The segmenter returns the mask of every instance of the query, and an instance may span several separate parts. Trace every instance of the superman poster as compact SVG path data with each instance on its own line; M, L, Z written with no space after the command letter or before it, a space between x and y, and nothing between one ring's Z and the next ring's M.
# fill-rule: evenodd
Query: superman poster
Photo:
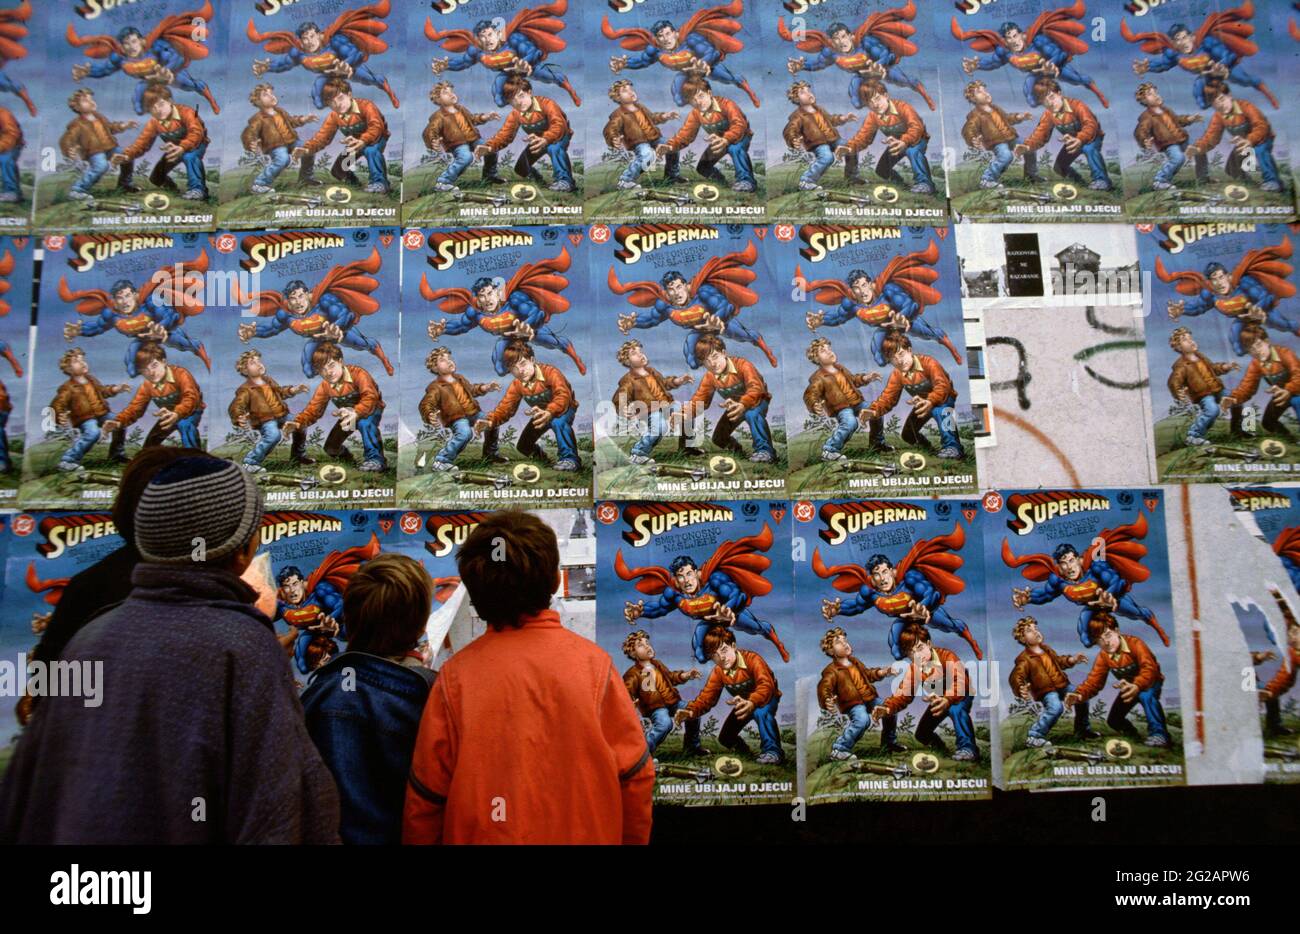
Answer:
M767 82L770 209L773 220L838 222L848 224L940 224L947 223L946 176L940 106L939 72L949 51L931 37L924 0L793 0L783 4L765 4L762 14L770 67Z
M580 0L476 0L472 3L405 3L408 80L403 221L406 226L465 224L502 224L573 223L582 221L585 178L586 130L592 102L581 93L585 32L591 25Z
M222 111L230 105L224 89L227 15L233 4L199 0L158 0L148 3L93 3L60 0L38 4L47 65L42 80L33 85L43 126L33 225L40 232L191 230L211 230L215 225L221 170Z
M1113 69L1104 53L1118 42L1118 11L1109 11L1097 0L999 0L995 2L928 3L934 40L943 49L940 73L948 191L954 216L985 220L1026 221L1120 220L1125 209L1120 157L1121 128L1113 104L1121 89L1113 84Z
M982 515L977 503L953 500L804 500L793 503L795 545L796 653L799 661L800 737L805 746L803 790L809 803L855 801L979 800L991 797L993 699L983 592Z
M399 220L402 193L404 16L392 0L303 0L293 3L229 0L221 5L228 20L224 129L219 145L223 171L219 224L224 228L396 225Z
M973 396L984 387L972 376L962 311L956 244L949 228L777 224L771 250L785 325L781 332L788 414L791 496L913 496L925 493L974 493L978 488L975 448L977 440L989 433L987 395Z
M1137 225L1140 265L1151 272L1146 289L1150 312L1145 327L1158 479L1162 482L1278 482L1300 477L1295 435L1300 427L1300 319L1293 310L1295 291L1293 232L1287 225L1220 223L1190 224Z
M205 448L213 383L213 359L210 353L211 300L221 300L210 288L216 263L214 247L204 233L50 235L45 238L39 328L32 359L23 479L18 498L25 508L88 508L113 502L123 467L141 447L158 444Z
M408 229L403 234L402 423L398 504L404 508L490 507L494 505L585 505L590 504L592 459L588 322L590 311L583 227Z
M1183 728L1162 490L1089 490L1001 491L986 493L985 579L993 656L1000 672L999 785L1007 789L1174 786L1184 782Z
M212 409L213 452L238 462L257 479L270 507L379 508L393 504L396 484L398 391L395 364L398 340L399 261L396 228L342 229L223 233L218 240L229 298L211 327L218 356L219 389Z
M610 653L639 712L655 764L655 801L690 805L788 802L795 796L795 670L790 647L792 613L789 522L785 501L597 502L597 642Z
M784 496L787 466L782 377L778 355L780 326L776 284L772 279L770 228L737 225L631 224L613 228L600 223L591 227L591 283L599 298L592 319L596 372L596 398L602 414L596 421L596 496L678 499Z
M1170 222L1256 221L1279 222L1294 218L1292 134L1294 105L1280 100L1274 92L1294 61L1278 36L1270 37L1269 9L1287 7L1285 2L1254 3L1249 0L1186 0L1163 4L1106 0L1108 25L1118 16L1120 29L1105 42L1113 116L1119 132L1128 216Z

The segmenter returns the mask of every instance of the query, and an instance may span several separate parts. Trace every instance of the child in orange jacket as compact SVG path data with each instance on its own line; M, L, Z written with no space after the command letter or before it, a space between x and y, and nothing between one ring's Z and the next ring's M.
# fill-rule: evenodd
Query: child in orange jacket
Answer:
M451 657L440 671L423 715L407 787L403 839L405 843L617 844L649 842L654 769L639 716L609 655L594 643L564 629L550 602L560 583L559 550L554 532L534 515L520 511L491 513L472 531L457 553L458 570L476 613L488 622L487 632Z

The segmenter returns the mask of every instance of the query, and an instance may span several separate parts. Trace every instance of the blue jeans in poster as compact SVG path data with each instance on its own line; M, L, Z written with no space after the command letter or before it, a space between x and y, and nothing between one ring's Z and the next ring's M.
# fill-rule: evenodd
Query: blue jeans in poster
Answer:
M278 420L269 420L257 428L260 437L254 446L243 459L243 464L253 466L260 465L282 439L281 427L286 418L282 418Z
M847 711L848 720L842 732L832 745L832 749L849 753L871 725L871 712L880 700L874 699L868 703L856 704ZM896 743L896 717L890 716L882 719L882 743L887 746Z
M1108 186L1112 185L1104 159L1101 148L1104 137L1098 136L1072 153L1063 144L1058 152L1054 165L1054 170L1059 176L1076 180L1080 178L1077 172L1071 168L1074 161L1081 155L1086 158L1092 182L1105 182Z
M1050 731L1064 713L1064 698L1068 692L1069 688L1063 688L1056 691L1050 691L1039 700L1045 710L1028 731L1030 736L1046 739ZM1089 725L1088 703L1082 702L1075 706L1074 729L1076 737L1087 732Z
M631 452L635 456L649 457L654 448L664 435L667 427L664 409L659 407L653 407L647 416L646 431L632 447Z
M913 176L913 185L923 185L933 189L934 185L927 155L929 137L922 137L918 142L906 148L903 153L896 155L885 149L876 164L875 171L878 176L888 181L902 182L894 170L894 166L905 156L908 160Z
M765 400L745 411L742 418L749 427L755 453L765 452L775 458L776 454L772 439L771 430L767 420L767 414L769 407L769 400ZM739 444L730 437L738 424L724 415L718 418L712 438L713 444L725 449L740 450Z
M834 163L834 154L832 146L826 143L815 146L812 152L814 159L813 163L803 174L800 179L801 184L816 184L822 176Z
M107 420L107 415L96 418L92 418L78 424L79 436L61 457L63 463L80 464L85 455L101 437L101 424Z
M286 145L276 147L267 153L269 160L254 179L252 185L257 186L271 187L275 180L291 162L290 148Z
M991 151L991 161L981 176L982 181L993 183L998 181L1001 176L1014 160L1013 149L1009 143L1003 142L995 144Z
M760 753L771 753L784 758L784 752L781 746L779 726L776 717L780 696L775 696L765 706L758 707L747 717L741 718L736 716L734 712L730 713L724 721L718 733L718 742L727 749L735 749L741 743L740 734L744 727L752 720L755 724L760 736Z
M389 140L389 136L383 136L374 142L364 147L361 151L366 161L369 183L378 184L388 187L389 183L385 153L386 144Z
M684 705L679 701L671 705L657 708L650 713L651 729L647 736L647 743L652 756L665 738L673 731L673 715ZM690 752L700 748L700 721L698 717L685 720L683 750Z
M1182 144L1171 144L1163 151L1164 161L1154 178L1155 183L1170 184L1177 171L1186 163L1186 157Z
M858 416L860 412L870 406L865 400L857 404L840 410L834 416L837 426L822 447L823 452L839 453L860 427Z
M109 169L111 156L117 153L119 149L115 148L109 151L94 154L86 158L87 166L78 180L72 185L72 190L88 194L90 190Z
M386 463L380 431L380 425L382 410L377 410L357 420L357 430L362 440L364 460Z
M473 154L471 146L465 142L454 146L447 151L452 161L436 180L438 184L452 185L460 176L473 162Z
M655 149L651 144L644 142L637 144L631 151L632 156L620 177L620 181L627 182L633 182L654 163L655 155Z
M971 713L974 697L968 696L951 703L946 712L941 717L936 717L926 708L919 721L914 734L917 740L923 744L929 744L935 737L937 726L946 718L950 719L956 735L956 746L958 750L968 750L979 755Z
M452 435L434 458L438 461L444 463L453 463L460 454L473 438L473 422L468 416L454 420L448 427Z
M749 149L752 139L751 133L725 148L724 154L729 155L732 161L736 183L756 184ZM722 159L722 154L715 155L705 148L697 161L696 171L702 176L713 181L724 181L715 164Z
M552 419L546 428L538 429L533 426L531 421L526 423L519 436L516 447L525 457L532 457L538 454L536 441L548 430L552 432L556 442L559 460L579 461L576 438L572 424L576 411L576 405Z
M1127 714L1137 703L1142 706L1147 723L1148 735L1169 738L1165 714L1160 699L1164 681L1159 681L1147 689L1140 691L1135 701L1124 702L1116 694L1107 719L1108 726L1120 733L1132 733L1136 729L1127 719Z
M1195 403L1198 412L1192 424L1188 429L1187 434L1188 439L1197 438L1203 438L1219 415L1220 411L1219 403L1223 392L1217 392L1203 397Z

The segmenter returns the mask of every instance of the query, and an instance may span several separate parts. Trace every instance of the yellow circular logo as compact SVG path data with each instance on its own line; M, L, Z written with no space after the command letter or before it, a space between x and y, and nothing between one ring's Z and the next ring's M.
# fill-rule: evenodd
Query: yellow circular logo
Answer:
M1105 751L1108 757L1115 759L1128 759L1132 754L1132 746L1128 741L1118 738L1113 738L1108 740L1105 746Z
M706 183L700 183L693 188L693 195L696 200L704 202L712 202L717 200L720 196L720 191L716 186Z
M744 768L740 760L733 756L723 755L716 759L713 767L715 772L723 777L734 778L738 777L743 773Z
M342 466L335 464L329 464L319 468L318 475L321 481L328 484L335 485L342 483L347 477L347 472Z
M1078 189L1073 185L1063 182L1055 184L1052 190L1055 197L1061 200L1067 201L1074 200L1078 195Z
M736 461L731 457L724 455L716 455L710 459L709 465L709 469L712 474L719 476L725 476L735 473L737 469Z
M897 189L891 186L882 184L877 186L873 189L873 196L875 200L885 203L893 203L899 200L899 193Z
M541 475L540 469L536 466L530 463L520 463L513 468L512 474L515 479L523 483L533 483L540 479Z
M530 202L536 199L538 195L537 189L532 185L524 183L519 183L512 186L510 194L512 199L518 202Z
M912 768L916 771L923 774L931 774L938 771L940 763L937 757L930 753L925 751L916 753L911 760Z
M325 196L328 201L338 204L343 204L349 202L352 198L352 194L351 190L343 186L332 186L327 189Z

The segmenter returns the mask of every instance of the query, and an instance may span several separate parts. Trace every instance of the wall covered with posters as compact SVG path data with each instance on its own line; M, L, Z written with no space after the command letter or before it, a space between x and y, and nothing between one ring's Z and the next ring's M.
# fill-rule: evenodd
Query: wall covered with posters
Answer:
M122 545L109 514L124 463L146 444L193 445L243 464L268 503L255 576L298 682L347 645L341 598L354 568L381 550L418 555L439 585L422 657L434 668L483 630L455 573L455 546L493 508L537 509L562 541L561 616L612 655L644 720L662 804L981 799L1004 790L1297 780L1300 773L1295 479L1300 457L1300 307L1296 300L1295 110L1278 95L1300 48L1294 5L1233 2L813 0L564 0L397 3L386 0L161 0L148 4L0 0L0 551L0 768L18 731L27 657L69 577Z

